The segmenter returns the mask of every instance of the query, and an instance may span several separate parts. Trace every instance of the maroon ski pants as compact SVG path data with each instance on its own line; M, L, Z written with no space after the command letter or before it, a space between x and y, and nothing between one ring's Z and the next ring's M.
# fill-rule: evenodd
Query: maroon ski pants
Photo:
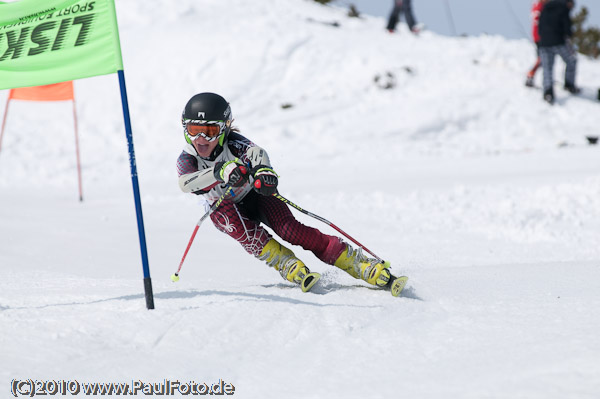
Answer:
M317 229L305 225L296 220L288 206L278 199L272 196L263 196L251 191L241 202L235 203L228 201L223 201L216 211L211 214L211 219L216 227L239 242L246 251L254 256L258 256L272 236L261 224L262 222L284 241L293 245L299 245L306 250L313 252L315 256L327 264L333 265L345 248L345 244L337 237L324 234Z

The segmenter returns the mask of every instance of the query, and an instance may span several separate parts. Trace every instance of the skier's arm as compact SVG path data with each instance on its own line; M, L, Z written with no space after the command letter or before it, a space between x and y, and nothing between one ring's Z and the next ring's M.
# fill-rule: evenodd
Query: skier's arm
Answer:
M227 183L234 187L239 187L248 181L248 173L245 165L237 158L235 160L218 162L214 167L210 167L202 170L182 175L179 179L180 188L185 192L202 193L207 192L219 183Z
M573 33L572 27L572 23L569 12L567 11L563 19L563 30L566 36L566 40L572 39Z
M246 154L250 163L251 169L250 173L253 179L252 183L254 190L263 195L271 195L276 192L278 183L278 176L272 168L268 155L265 150L257 146L249 148Z
M203 193L207 192L219 183L215 177L213 172L213 168L211 167L202 170L186 174L181 175L179 178L179 185L182 191L186 193L194 192L198 192Z
M267 152L262 148L257 146L249 147L246 152L246 156L250 164L250 168L254 168L260 165L268 167L272 167Z
M200 169L196 158L184 150L177 159L177 170L179 177L179 185L182 191L188 193L202 194L207 192L218 183L213 174L213 167Z

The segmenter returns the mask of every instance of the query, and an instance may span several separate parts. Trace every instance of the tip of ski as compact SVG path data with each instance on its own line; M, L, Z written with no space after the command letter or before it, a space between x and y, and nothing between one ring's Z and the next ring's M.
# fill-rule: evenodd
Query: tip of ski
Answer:
M401 294L408 280L408 276L401 276L399 277L392 277L390 288L390 289L392 296L397 297Z

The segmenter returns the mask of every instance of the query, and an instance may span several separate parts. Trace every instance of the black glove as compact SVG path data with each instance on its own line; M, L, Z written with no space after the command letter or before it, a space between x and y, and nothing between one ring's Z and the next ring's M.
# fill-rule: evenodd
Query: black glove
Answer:
M273 169L264 165L258 165L252 169L251 173L254 179L253 183L254 190L260 194L267 196L271 195L277 192L278 176Z
M234 187L238 187L241 186L248 181L248 171L246 167L240 160L236 158L235 160L230 161L226 161L217 162L214 167L213 171L216 179L225 183L229 184Z

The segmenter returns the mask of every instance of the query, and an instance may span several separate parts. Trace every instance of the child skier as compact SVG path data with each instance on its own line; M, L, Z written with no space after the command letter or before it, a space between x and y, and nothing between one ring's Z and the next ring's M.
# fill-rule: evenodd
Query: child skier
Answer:
M266 151L240 134L238 129L232 126L232 115L229 103L218 94L205 92L193 96L186 104L182 116L182 125L187 143L177 161L180 188L185 192L203 195L208 204L213 204L225 193L224 199L209 217L218 229L238 241L247 252L265 262L279 272L285 280L298 284L304 292L309 291L320 278L320 274L311 272L305 264L289 249L276 240L261 224L268 226L284 241L313 252L320 260L343 270L355 278L363 280L375 286L392 289L392 294L397 297L406 282L392 276L382 261L366 257L361 250L354 248L337 237L324 234L314 228L304 225L295 219L287 205L273 195L277 192L278 176L273 169Z

